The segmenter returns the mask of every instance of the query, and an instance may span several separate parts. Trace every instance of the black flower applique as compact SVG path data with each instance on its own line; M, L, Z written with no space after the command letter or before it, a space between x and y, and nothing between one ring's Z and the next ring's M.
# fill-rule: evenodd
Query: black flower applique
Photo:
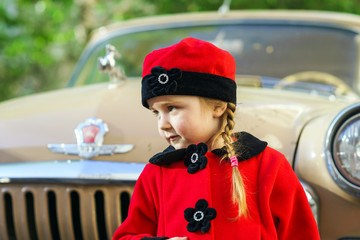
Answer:
M182 77L182 73L180 69L176 68L173 68L168 71L163 68L159 66L151 68L151 74L146 76L147 80L149 83L149 85L152 90L152 94L155 96L167 95L176 92L178 84L177 81L178 80Z
M207 152L208 148L206 144L204 143L200 143L197 145L193 144L189 145L187 149L186 150L186 156L184 161L184 165L188 167L187 171L189 172L188 173L192 174L196 172L200 169L204 169L206 166L208 161L206 156L205 155Z
M203 233L205 233L209 231L211 227L211 225L210 221L216 218L217 213L215 209L213 208L208 207L208 203L205 199L201 199L196 202L195 208L188 208L184 211L184 215L185 219L189 222L187 226L187 230L190 232L195 232L199 230Z

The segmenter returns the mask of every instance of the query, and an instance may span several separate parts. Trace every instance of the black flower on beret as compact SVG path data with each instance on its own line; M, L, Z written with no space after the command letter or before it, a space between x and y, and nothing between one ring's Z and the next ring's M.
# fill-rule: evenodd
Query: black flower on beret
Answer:
M189 145L187 149L186 150L186 156L184 161L184 165L188 167L187 171L189 172L188 173L192 174L196 172L200 169L204 169L206 166L208 161L206 156L205 155L207 152L208 148L206 144L204 143L200 143L197 145L193 144Z
M168 71L163 68L159 66L151 68L151 74L150 74L146 76L146 80L149 82L149 86L152 91L152 94L155 96L167 95L176 92L178 84L177 81L181 78L182 74L181 70L177 68L173 68Z
M187 230L190 232L195 232L199 230L203 233L205 233L209 231L211 227L211 225L210 221L216 218L217 213L215 209L213 208L208 207L208 202L204 199L199 199L195 205L195 208L188 208L184 211L184 215L185 219L189 222L187 226Z

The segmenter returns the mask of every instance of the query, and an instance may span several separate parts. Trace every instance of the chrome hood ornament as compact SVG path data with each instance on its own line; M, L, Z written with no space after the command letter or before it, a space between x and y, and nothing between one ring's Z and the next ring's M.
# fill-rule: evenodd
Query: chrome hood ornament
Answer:
M104 47L106 48L106 53L104 57L99 57L98 60L98 67L100 71L108 74L110 79L110 86L108 87L112 88L116 86L127 79L125 75L120 67L116 65L116 59L120 59L122 56L118 51L113 45L108 44Z
M133 144L121 144L109 145L107 144L103 145L104 135L108 132L108 128L106 123L104 123L101 119L93 117L88 119L84 122L78 125L75 130L75 135L77 140L77 144L48 144L48 148L52 151L56 153L61 153L71 155L77 155L83 158L90 159L99 155L108 155L119 154L128 152L132 150L134 146Z

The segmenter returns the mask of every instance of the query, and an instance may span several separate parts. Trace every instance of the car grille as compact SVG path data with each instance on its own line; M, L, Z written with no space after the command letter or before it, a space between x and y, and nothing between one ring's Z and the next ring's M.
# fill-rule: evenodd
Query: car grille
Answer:
M63 239L67 240L98 239L104 240L110 239L116 229L126 217L131 196L133 192L134 184L77 184L59 183L43 184L39 183L28 185L13 183L1 184L0 209L0 239L20 240L25 239L35 240L50 239L58 240Z

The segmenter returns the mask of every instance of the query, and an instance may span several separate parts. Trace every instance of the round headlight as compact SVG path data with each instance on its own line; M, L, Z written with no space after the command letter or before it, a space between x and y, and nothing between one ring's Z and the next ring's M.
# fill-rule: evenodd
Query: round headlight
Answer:
M348 181L355 185L360 186L360 114L357 114L344 122L335 134L333 142L333 159L336 167L343 177Z
M339 113L332 122L328 131L326 142L327 148L326 154L329 172L334 180L341 188L349 193L360 196L360 103L357 103L348 107Z

